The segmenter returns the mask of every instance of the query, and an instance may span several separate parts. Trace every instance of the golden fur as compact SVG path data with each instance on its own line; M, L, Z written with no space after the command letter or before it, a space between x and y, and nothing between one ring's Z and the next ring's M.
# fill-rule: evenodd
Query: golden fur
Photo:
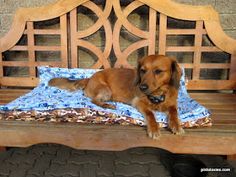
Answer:
M102 107L116 109L113 105L106 103L106 101L117 101L132 105L138 109L144 116L146 120L148 136L154 139L158 138L160 134L159 125L156 121L154 116L153 111L157 111L166 112L168 115L168 124L173 133L178 134L184 133L179 121L177 113L177 100L181 71L176 61L168 57L161 55L150 55L139 60L139 62L137 70L121 68L115 68L105 69L94 74L91 78L73 81L65 78L55 78L49 81L49 85L58 87L62 89L67 89L71 91L78 89L84 89L85 94L92 99L92 102Z

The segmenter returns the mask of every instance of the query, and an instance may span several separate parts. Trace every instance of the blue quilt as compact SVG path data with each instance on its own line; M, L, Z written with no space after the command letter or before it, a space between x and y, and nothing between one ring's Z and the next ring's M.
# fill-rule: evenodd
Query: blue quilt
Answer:
M92 103L90 98L84 96L83 91L79 90L71 92L53 87L48 86L48 81L53 78L58 77L64 77L72 79L76 79L87 78L89 77L99 70L93 69L82 69L78 68L74 69L60 68L38 67L40 81L39 85L30 92L25 95L18 98L10 103L0 107L0 111L20 110L23 111L35 110L40 111L45 111L57 109L74 108L89 108L95 110L101 111L105 111L109 113L131 117L135 119L143 120L144 116L133 107L122 103L116 102L109 102L114 105L118 108L115 110L102 108ZM194 100L188 95L185 85L185 77L183 72L180 82L180 87L178 97L178 112L181 122L197 121L199 119L205 118L210 116L209 110L204 107ZM158 122L167 123L167 118L166 113L156 112L156 118Z

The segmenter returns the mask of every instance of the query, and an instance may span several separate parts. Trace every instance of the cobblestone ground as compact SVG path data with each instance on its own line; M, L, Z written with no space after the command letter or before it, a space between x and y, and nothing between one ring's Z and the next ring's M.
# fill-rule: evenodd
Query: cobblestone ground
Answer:
M36 145L26 148L11 148L4 152L0 152L0 177L114 177L170 177L170 174L160 162L160 154L162 151L152 148L137 148L119 152L97 151L88 151L76 150L65 146L50 144L42 144L40 145ZM224 164L225 166L229 165L221 157L215 156L211 160L206 156L200 156L200 158L204 160L208 166L213 166L217 163ZM228 176L225 172L224 174L210 173L208 177L224 177Z

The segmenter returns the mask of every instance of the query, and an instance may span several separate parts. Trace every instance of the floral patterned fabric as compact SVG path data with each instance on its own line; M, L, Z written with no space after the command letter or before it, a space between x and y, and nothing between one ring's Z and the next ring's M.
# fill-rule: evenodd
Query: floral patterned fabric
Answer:
M42 111L49 112L55 110L82 109L86 109L104 112L104 113L109 114L115 115L128 118L132 118L136 120L137 124L141 124L140 121L144 122L144 116L133 107L122 103L116 102L109 102L116 106L116 110L102 108L92 103L90 98L84 96L83 91L79 90L71 92L53 87L48 86L48 81L53 78L58 77L64 77L72 79L80 79L89 77L99 70L97 69L82 69L78 68L74 69L61 68L39 67L38 69L39 73L40 81L39 85L29 93L21 97L6 105L0 107L0 111L3 115L3 113L11 112L12 116L14 111L26 112L44 112ZM206 108L202 106L190 97L187 92L185 85L184 75L183 73L180 82L180 87L178 97L178 111L179 117L183 125L187 125L189 127L196 126L198 121L202 125L207 122L207 125L211 125L210 112ZM167 122L167 117L165 113L159 112L155 112L157 121L162 123L165 127ZM4 116L0 117L0 118L4 118Z

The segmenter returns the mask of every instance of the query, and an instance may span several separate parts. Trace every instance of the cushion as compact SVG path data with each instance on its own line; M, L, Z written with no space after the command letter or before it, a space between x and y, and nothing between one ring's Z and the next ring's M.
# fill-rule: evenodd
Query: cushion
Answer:
M132 106L117 102L109 102L110 104L114 104L117 109L115 110L102 108L92 103L90 98L89 98L84 95L82 90L71 92L48 86L48 81L53 78L60 77L64 77L72 79L77 79L88 78L100 69L83 69L77 68L73 69L52 67L38 67L40 82L38 86L30 92L8 104L0 107L0 110L2 114L2 119L8 119L10 118L16 120L25 120L24 117L32 117L27 120L33 120L40 117L40 121L47 121L45 117L50 117L54 119L52 121L61 122L101 123L104 124L125 124L144 125L145 123L143 115L136 109ZM210 113L209 110L204 107L190 97L187 92L185 84L185 77L183 72L180 82L180 87L178 97L178 111L179 117L184 127L203 126L207 126L211 125ZM161 112L155 112L156 119L160 123L161 127L167 126L167 117L165 113ZM73 119L68 118L73 117ZM65 119L66 116L68 119ZM51 119L47 120L51 121Z

